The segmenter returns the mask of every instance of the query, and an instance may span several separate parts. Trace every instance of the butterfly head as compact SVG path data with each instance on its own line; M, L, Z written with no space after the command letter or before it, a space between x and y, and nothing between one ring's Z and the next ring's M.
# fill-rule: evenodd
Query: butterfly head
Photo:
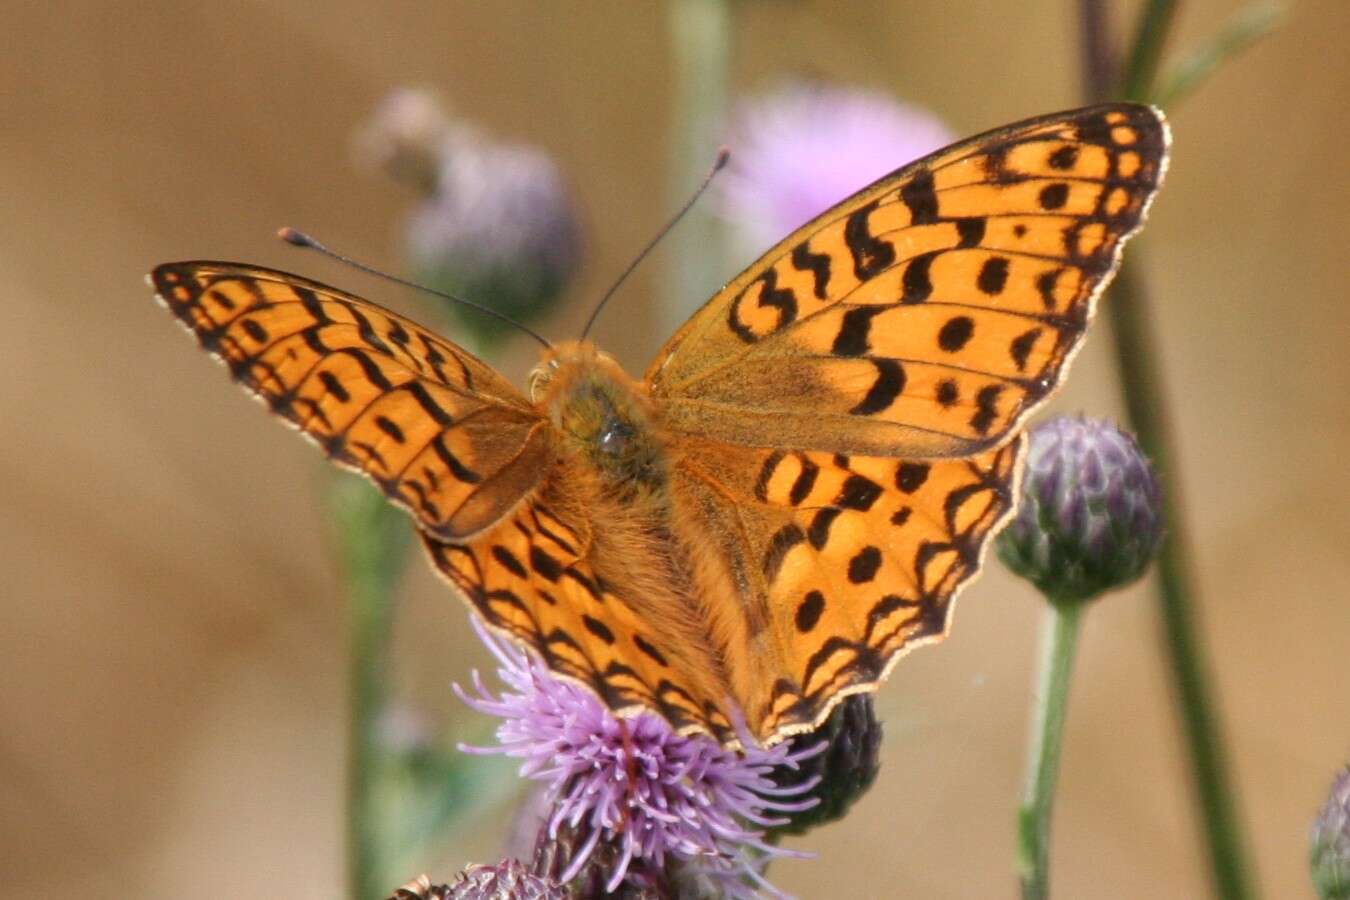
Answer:
M587 341L566 342L548 351L530 376L531 399L552 421L570 449L588 461L613 487L624 491L659 483L660 441L652 425L650 401L642 384L626 374L615 360Z

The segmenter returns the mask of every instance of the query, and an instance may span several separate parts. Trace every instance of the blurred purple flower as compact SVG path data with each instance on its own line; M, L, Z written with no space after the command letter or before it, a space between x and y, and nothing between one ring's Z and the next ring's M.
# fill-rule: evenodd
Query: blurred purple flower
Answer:
M1337 775L1333 781L1326 800L1313 825L1310 843L1310 858L1312 878L1319 897L1323 900L1345 900L1350 897L1350 766L1345 766Z
M517 321L532 318L554 302L579 266L580 226L560 172L551 157L536 147L493 141L462 125L444 145L434 193L413 212L406 227L406 243L412 264L419 277L465 298L489 305ZM502 331L502 323L480 314L455 308L457 319L484 337L494 337Z
M951 142L953 136L935 116L919 107L905 104L880 91L797 81L738 105L727 140L732 159L720 185L723 212L756 250L762 250L825 209L899 167Z
M559 297L580 264L580 225L570 193L555 160L536 147L491 138L471 123L445 114L433 96L424 91L400 89L385 97L358 135L357 148L366 162L415 187L424 197L406 222L405 243L410 263L420 281L491 308L519 322L545 311ZM500 336L510 326L454 303L448 308L462 326L485 342Z
M605 891L613 892L630 874L664 872L668 862L683 870L682 877L715 882L723 897L755 897L761 891L783 896L763 879L762 869L773 857L802 856L764 842L764 829L785 821L780 817L816 803L798 798L815 787L816 778L783 789L769 777L778 766L795 767L818 749L791 751L786 743L762 750L746 739L747 750L738 753L702 736L680 736L661 718L650 713L619 719L590 691L554 676L541 662L490 634L474 620L475 627L500 664L498 674L507 689L494 697L474 671L474 696L455 685L461 699L476 710L503 719L496 730L500 746L488 748L460 747L467 752L496 753L522 759L521 775L547 783L552 809L544 828L548 838L556 840L563 830L582 836L558 881L571 883L594 857L614 860L605 873Z
M1000 559L1014 572L1033 582L1048 598L1057 603L1078 602L1132 582L1143 573L1155 554L1162 536L1161 490L1150 465L1133 436L1108 422L1064 415L1031 428L1016 517L995 541Z

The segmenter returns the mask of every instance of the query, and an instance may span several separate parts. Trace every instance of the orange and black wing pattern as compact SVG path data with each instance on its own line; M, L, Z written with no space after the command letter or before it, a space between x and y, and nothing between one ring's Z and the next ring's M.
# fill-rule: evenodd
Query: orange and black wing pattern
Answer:
M545 422L512 386L475 357L415 323L373 303L297 275L236 263L193 261L160 265L149 276L160 300L206 349L228 366L233 378L316 444L332 461L366 475L395 503L409 510L423 530L446 539L465 538L500 521L533 489L555 453Z
M1117 265L1122 245L1138 229L1164 173L1169 136L1160 111L1136 104L1109 104L1031 119L963 141L900 169L823 214L782 241L707 303L670 341L646 375L672 429L741 445L920 458L965 456L1001 444L1056 388L1091 319L1097 297Z

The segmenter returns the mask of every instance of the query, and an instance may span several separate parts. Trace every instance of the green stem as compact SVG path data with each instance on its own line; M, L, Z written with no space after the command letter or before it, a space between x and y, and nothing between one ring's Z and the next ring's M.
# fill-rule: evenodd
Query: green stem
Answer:
M1143 449L1169 488L1164 493L1164 520L1168 528L1158 554L1158 600L1163 646L1182 727L1191 779L1203 822L1203 834L1215 896L1228 900L1247 900L1258 896L1251 882L1211 690L1193 609L1193 586L1182 506L1180 478L1172 463L1175 458L1161 374L1155 363L1160 357L1149 326L1149 297L1140 269L1140 255L1136 246L1124 261L1105 305L1112 327L1116 362L1129 419ZM1143 101L1153 96L1162 52L1177 6L1170 0L1148 0L1140 15L1121 81L1121 91L1127 99ZM1085 93L1092 102L1108 99L1092 66L1084 70ZM1108 34L1085 35L1087 47L1110 47ZM1105 17L1083 15L1085 30L1105 28Z
M1125 99L1146 102L1150 96L1170 27L1178 6L1176 0L1148 0L1141 13L1125 64L1121 82L1121 92Z
M673 77L671 136L672 151L669 208L678 210L707 173L722 142L727 104L727 87L732 35L732 4L726 0L673 0L669 6ZM663 337L672 334L719 285L723 275L724 243L721 224L704 203L690 210L683 223L667 237L666 294L661 305Z
M1048 604L1041 645L1041 655L1036 694L1033 700L1032 742L1019 816L1019 852L1018 865L1023 900L1045 900L1049 895L1048 865L1052 807L1059 765L1070 682L1083 604L1079 603L1052 603Z
M350 703L347 811L348 879L351 900L378 900L388 894L388 888L379 804L383 769L378 738L379 721L384 708L388 642L394 607L393 589L404 560L407 545L405 520L372 486L344 475L332 485L330 496L335 524L332 543L338 554L344 578L349 617L349 679Z
M1140 444L1169 488L1163 492L1163 520L1169 526L1158 554L1158 599L1163 643L1185 741L1191 778L1200 808L1215 895L1226 900L1245 900L1256 897L1244 851L1244 842L1236 811L1224 748L1191 598L1194 594L1178 478L1172 462L1175 458L1168 426L1168 412L1159 372L1150 362L1158 357L1148 326L1147 299L1135 255L1123 263L1106 306L1115 338L1115 354L1128 415Z

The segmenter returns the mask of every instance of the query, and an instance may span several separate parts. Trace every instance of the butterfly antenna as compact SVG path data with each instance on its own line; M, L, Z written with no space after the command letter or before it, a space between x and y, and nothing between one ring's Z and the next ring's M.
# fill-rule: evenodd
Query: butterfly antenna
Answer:
M545 338L527 326L492 308L391 274L362 263L335 251L303 232L288 226L278 230L277 237L297 247L315 250L331 258L371 275L477 310L521 331L540 343L545 349L553 349L553 345Z
M690 210L708 188L716 174L726 166L730 158L730 150L724 147L719 150L715 161L699 187L679 210L636 256L603 296L590 315L581 334L581 339L585 339L606 304L635 269L649 254L655 247Z

